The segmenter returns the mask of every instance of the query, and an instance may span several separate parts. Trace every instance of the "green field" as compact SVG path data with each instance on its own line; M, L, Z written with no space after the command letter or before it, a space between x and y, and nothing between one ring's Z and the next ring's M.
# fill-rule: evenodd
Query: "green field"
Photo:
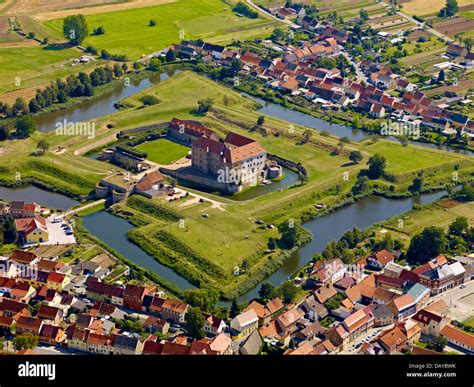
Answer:
M152 141L146 142L136 146L137 149L148 154L147 159L153 162L160 164L170 164L180 159L185 156L189 152L189 148L185 146L175 143L166 139L160 139Z
M49 47L35 46L30 47L10 48L0 48L0 93L18 89L15 83L17 76L21 82L20 88L42 84L71 72L76 67L71 67L70 60L81 56L80 51L73 49L50 49Z
M460 159L455 155L425 148L417 148L403 147L401 144L393 142L377 142L377 143L367 146L367 150L383 155L387 160L387 171L396 174L412 172L418 170L433 167L440 166L444 164L452 164Z
M474 19L474 11L464 11L466 12L461 12L460 15L461 16L465 17L467 19Z
M407 50L407 58L412 55L417 54L424 52L432 52L433 50L437 50L446 47L444 43L433 37L425 42L420 42L414 41L402 44L402 50ZM392 46L387 49L387 53L391 55L397 50L397 46Z
M382 222L380 226L376 228L378 236L383 234L378 233L383 229L389 230L393 238L405 241L407 245L412 236L420 232L426 227L435 226L444 228L446 230L456 217L464 216L468 218L472 225L474 218L474 202L463 203L452 200L442 200L435 203L425 206L420 210L414 210L392 219Z
M251 34L258 34L269 35L275 22L267 19L250 19L243 17L239 17L231 11L231 6L219 0L178 0L177 2L150 7L111 12L91 15L85 15L90 31L100 25L105 28L106 34L99 36L90 36L84 41L83 46L92 45L100 49L105 49L115 54L124 54L132 59L136 59L145 54L160 50L183 39L195 39L200 38L207 41L215 40L229 42L240 37L241 29L246 38L251 28ZM44 24L49 27L58 35L62 35L62 19L48 21ZM156 20L156 26L152 27L148 26L150 18ZM181 30L185 35L180 35Z
M58 136L53 132L43 134L38 132L26 140L10 140L2 142L2 154L0 158L0 184L27 184L33 180L39 182L52 190L58 190L69 195L88 195L94 188L98 181L110 173L108 165L95 160L75 156L71 151L60 154L55 153L57 145L66 143L70 138L63 136ZM45 138L50 145L50 150L44 155L37 155L35 151L36 145L41 138Z

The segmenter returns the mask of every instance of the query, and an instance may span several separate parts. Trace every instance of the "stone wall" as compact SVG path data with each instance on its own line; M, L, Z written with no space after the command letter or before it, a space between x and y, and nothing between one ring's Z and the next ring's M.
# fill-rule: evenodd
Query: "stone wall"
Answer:
M279 156L268 153L267 154L267 158L270 160L277 162L278 165L282 166L302 174L307 177L307 172L305 168L302 164L286 159L279 157Z
M148 131L151 130L166 127L168 127L169 123L168 122L164 122L164 123L153 124L151 125L134 128L125 130L118 132L117 137L120 138L131 134Z
M232 193L236 193L242 191L242 186L238 186L234 184L224 183L218 182L215 177L208 177L201 174L196 171L193 171L192 168L182 168L178 170L173 170L165 168L160 168L160 172L178 179L189 181L196 184L223 192Z

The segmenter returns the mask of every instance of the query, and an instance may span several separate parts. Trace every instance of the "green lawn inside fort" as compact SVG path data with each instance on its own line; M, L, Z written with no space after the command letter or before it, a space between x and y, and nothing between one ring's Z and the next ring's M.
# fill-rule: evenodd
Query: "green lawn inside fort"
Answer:
M159 139L145 142L137 146L136 145L136 149L147 153L147 159L153 162L164 165L172 163L186 156L189 152L189 148L185 146L171 141L163 138L164 139Z

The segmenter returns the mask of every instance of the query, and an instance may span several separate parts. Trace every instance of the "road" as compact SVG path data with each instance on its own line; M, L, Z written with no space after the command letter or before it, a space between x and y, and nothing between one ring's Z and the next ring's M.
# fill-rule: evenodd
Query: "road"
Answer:
M275 16L270 13L259 7L250 0L246 0L247 4L261 14L266 15L266 16L285 24L293 28L297 28L297 29L301 28L300 26L294 23L289 20L283 19L281 19Z
M474 315L474 279L464 284L465 288L457 287L449 290L432 298L433 301L437 301L441 299L445 301L450 307L449 317L454 320L462 321ZM471 295L471 297L467 297Z
M426 24L415 19L409 15L405 13L400 10L399 9L396 13L407 20L416 25L422 27L428 32L442 39L447 43L454 42L454 40L438 31L433 28L430 28L425 25ZM384 2L381 3L387 7L387 8L391 8L392 6Z
M363 81L364 82L368 84L369 82L368 78L360 68L359 64L355 62L352 58L346 51L342 51L341 54L342 55L352 64L355 69L357 77L357 80L359 83Z

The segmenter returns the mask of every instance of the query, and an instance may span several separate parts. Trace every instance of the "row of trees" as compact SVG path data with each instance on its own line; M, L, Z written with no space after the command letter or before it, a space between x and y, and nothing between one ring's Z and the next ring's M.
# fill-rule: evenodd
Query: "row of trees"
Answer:
M248 5L242 2L238 2L233 9L233 11L237 13L252 19L254 19L258 18L258 12L249 7Z
M6 103L0 103L0 113L9 118L22 116L29 113L37 113L54 104L67 102L69 98L94 96L94 87L109 83L115 78L119 78L128 68L126 64L121 65L116 64L112 67L108 66L98 67L92 71L90 75L82 72L76 75L71 75L64 80L58 79L47 86L42 90L38 90L35 96L27 104L23 98L18 97L11 107Z

